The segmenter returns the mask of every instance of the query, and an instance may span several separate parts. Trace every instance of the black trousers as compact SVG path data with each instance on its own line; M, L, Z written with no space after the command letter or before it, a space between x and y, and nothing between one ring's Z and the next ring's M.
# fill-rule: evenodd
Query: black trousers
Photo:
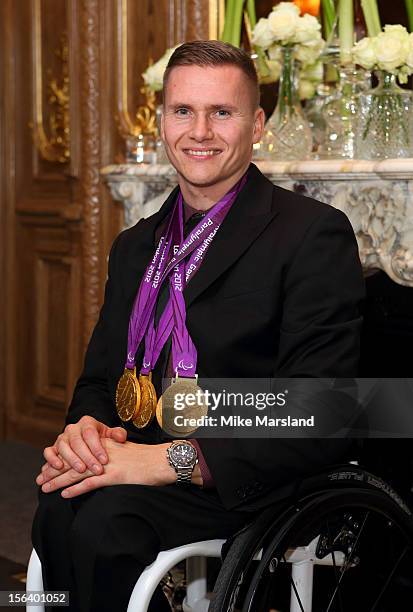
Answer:
M73 499L64 500L58 491L49 494L39 493L39 504L32 527L32 541L42 563L44 590L70 590L70 612L121 612L126 611L130 596L137 579L145 567L154 561L159 551L201 540L229 537L254 518L253 514L237 511L228 511L223 507L215 490L201 489L193 485L185 489L172 485L158 487L142 485L119 485L102 488ZM158 612L168 608L159 588L149 609Z

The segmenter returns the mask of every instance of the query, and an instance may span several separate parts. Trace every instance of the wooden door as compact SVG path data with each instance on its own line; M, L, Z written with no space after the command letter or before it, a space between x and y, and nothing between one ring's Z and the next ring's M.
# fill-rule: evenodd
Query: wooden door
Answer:
M101 167L123 159L124 143L119 134L117 119L122 110L132 115L144 101L140 89L142 82L141 74L151 58L156 61L167 48L185 40L215 37L223 11L223 1L217 0L0 0L0 148L0 243L2 290L0 305L0 436L24 440L41 445L51 442L61 429L76 379L81 369L85 347L98 315L103 293L107 255L112 241L122 226L122 209L112 199L99 174ZM122 43L127 40L126 54L122 55ZM126 90L126 97L121 98L121 90Z

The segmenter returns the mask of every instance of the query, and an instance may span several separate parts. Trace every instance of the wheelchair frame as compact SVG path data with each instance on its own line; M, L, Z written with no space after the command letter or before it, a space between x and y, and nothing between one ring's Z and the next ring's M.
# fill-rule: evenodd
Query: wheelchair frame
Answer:
M258 560L260 568L272 558L271 546L261 546L265 540L278 538L288 522L296 519L309 504L317 505L320 499L330 499L346 493L361 491L371 495L372 500L385 503L397 513L404 529L408 530L413 545L413 523L411 511L395 491L381 479L352 463L332 467L327 471L303 481L280 513L274 518L274 507L267 507L254 523L249 524L228 540L212 540L194 543L159 553L158 557L139 577L131 595L127 612L146 612L152 595L163 576L179 562L186 558L187 582L187 593L183 606L183 612L229 612L234 591L238 586L238 573L243 572L242 565ZM308 544L286 549L285 562L292 565L290 612L312 612L313 576L314 565L332 565L332 561L317 557L318 536ZM43 590L40 561L33 549L28 570L26 590ZM206 575L206 559L208 557L223 557L223 563L212 594L207 594ZM338 568L345 564L345 554L339 551L334 557L334 565ZM28 606L26 612L44 612L41 606ZM242 612L249 610L247 601Z

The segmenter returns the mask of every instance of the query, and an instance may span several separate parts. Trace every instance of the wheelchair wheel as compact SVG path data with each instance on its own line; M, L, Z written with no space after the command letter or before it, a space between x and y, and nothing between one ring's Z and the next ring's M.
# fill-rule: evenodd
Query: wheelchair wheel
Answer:
M385 484L385 489L350 487L322 491L303 500L282 514L269 529L261 529L261 533L245 532L238 537L229 551L217 580L209 610L213 612L251 612L290 612L290 599L294 599L295 611L308 612L308 608L297 593L292 576L292 560L304 546L310 546L314 562L312 612L392 612L397 609L413 609L413 521L409 510ZM260 560L253 559L261 549L263 553Z

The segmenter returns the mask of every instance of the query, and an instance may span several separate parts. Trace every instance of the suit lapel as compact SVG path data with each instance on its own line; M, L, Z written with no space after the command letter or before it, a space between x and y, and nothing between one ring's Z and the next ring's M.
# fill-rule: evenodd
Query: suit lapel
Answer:
M279 212L272 207L273 184L262 175L255 165L251 164L247 183L238 197L235 201L211 244L200 268L184 291L185 302L187 307L234 263L262 233L270 222Z
M155 250L155 232L158 225L171 210L179 189L177 186L170 194L159 210L148 218L140 221L136 228L138 230L134 236L133 252L130 258L130 266L128 266L128 279L126 284L130 297L135 296L142 278Z
M267 178L263 176L255 165L250 164L248 180L244 188L235 201L210 246L200 268L183 292L187 307L234 263L262 233L278 212L273 206L273 185ZM154 241L156 228L165 216L170 212L178 192L176 187L171 193L159 211L139 224L139 233L135 238L135 253L131 270L133 281L131 285L131 294L135 295L140 281L153 254L155 246Z

